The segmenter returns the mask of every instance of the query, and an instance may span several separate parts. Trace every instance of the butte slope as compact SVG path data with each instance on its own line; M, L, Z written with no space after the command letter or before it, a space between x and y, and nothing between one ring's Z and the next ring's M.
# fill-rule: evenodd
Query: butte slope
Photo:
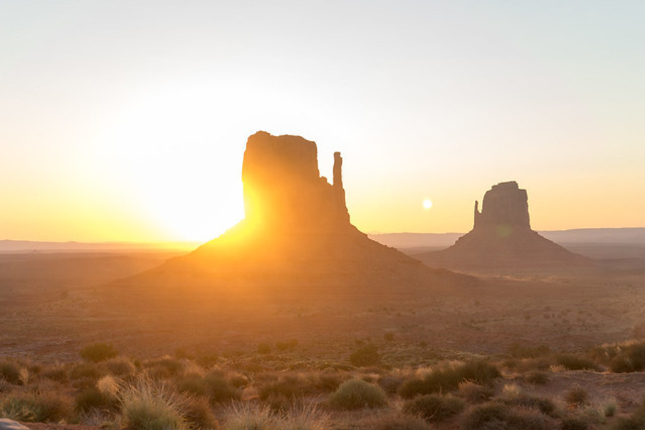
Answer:
M496 184L485 193L481 213L478 209L478 202L475 202L474 225L473 230L458 239L454 245L444 250L417 254L415 257L432 267L441 267L460 270L552 269L589 267L592 263L587 258L571 252L551 241L541 236L530 227L527 191L519 188L517 183L513 181Z
M378 297L446 291L473 284L475 279L443 270L432 269L394 249L371 240L350 223L342 180L342 159L339 152L334 154L333 184L319 174L316 143L297 136L273 136L265 132L259 132L249 137L244 155L242 174L246 218L221 236L201 246L187 255L169 260L161 266L118 283L132 287L152 287L156 290L198 291L201 295L210 292L220 295L270 295L282 292L311 294L322 293Z

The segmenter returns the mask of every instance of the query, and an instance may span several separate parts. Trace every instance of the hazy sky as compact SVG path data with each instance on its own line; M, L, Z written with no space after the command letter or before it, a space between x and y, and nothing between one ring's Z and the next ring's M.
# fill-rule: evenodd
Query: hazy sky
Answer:
M327 1L101 1L3 0L0 4L0 239L104 241L209 240L243 217L240 175L245 139L259 129L275 134L297 134L318 143L321 173L330 177L333 151L342 151L347 199L353 223L365 232L466 232L472 227L473 204L495 183L514 179L527 190L534 229L561 229L591 227L645 227L645 1ZM434 201L431 209L422 208L424 198Z

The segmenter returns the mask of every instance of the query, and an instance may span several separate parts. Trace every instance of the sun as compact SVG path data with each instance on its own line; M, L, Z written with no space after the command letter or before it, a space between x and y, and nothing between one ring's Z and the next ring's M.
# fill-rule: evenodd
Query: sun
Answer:
M433 204L431 200L429 199L425 199L423 202L423 207L424 209L428 209L432 208Z

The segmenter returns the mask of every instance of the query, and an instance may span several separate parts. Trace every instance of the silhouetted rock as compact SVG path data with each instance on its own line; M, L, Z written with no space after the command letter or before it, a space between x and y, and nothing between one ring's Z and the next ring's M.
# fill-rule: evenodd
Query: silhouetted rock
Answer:
M414 256L430 266L456 269L514 269L566 267L575 267L591 264L589 259L573 253L543 237L531 229L528 207L528 198L526 190L520 189L517 183L513 181L495 185L485 193L481 213L476 200L475 205L473 230L458 239L453 246L444 250L424 253Z
M316 143L297 136L273 136L265 132L259 132L249 137L244 157L242 175L246 216L244 220L221 236L203 245L188 255L170 260L162 266L128 280L125 284L164 286L184 288L201 285L218 292L249 291L271 293L287 289L311 294L341 287L343 292L372 294L375 299L385 293L392 294L454 286L458 283L472 283L472 279L443 270L432 269L398 251L371 240L351 224L346 206L342 177L342 159L339 152L334 153L333 185L319 174Z
M342 160L339 153L335 153L334 174L334 186L330 185L325 178L319 175L316 144L299 136L274 136L261 131L249 137L244 156L242 175L246 218L248 222L265 224L266 228L282 230L336 228L349 223L349 217L345 202L341 170Z

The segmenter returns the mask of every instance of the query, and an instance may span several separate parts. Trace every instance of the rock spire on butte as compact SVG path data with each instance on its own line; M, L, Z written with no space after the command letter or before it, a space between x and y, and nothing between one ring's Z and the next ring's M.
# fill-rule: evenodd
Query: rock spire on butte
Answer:
M517 269L551 267L574 267L588 264L590 260L571 252L531 230L528 206L528 196L526 190L520 188L515 181L498 183L485 193L480 213L477 200L475 204L473 230L458 239L453 246L441 251L423 253L415 256L430 266L458 269Z
M473 279L441 270L432 269L392 248L374 242L352 225L346 205L342 176L342 157L337 151L334 155L333 180L332 185L319 173L316 143L297 136L275 136L261 131L249 137L244 155L242 174L245 210L245 219L221 236L203 245L187 255L169 260L160 267L126 280L127 285L187 288L201 285L222 294L233 291L273 292L284 289L308 293L327 290L359 292L399 294L406 291L453 286L459 283L471 283Z

